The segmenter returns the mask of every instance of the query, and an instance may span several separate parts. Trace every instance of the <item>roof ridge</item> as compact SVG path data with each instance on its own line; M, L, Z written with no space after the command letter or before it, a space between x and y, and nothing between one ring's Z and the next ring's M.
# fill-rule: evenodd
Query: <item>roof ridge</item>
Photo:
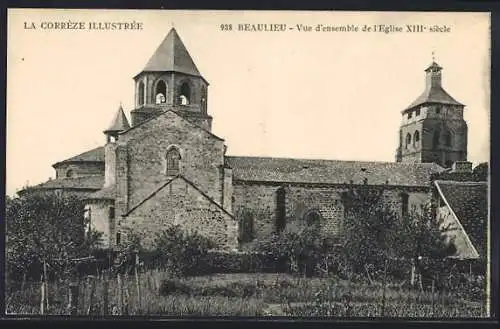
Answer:
M430 163L422 163L400 162L387 161L371 160L358 160L336 159L331 159L309 158L299 158L287 157L265 156L260 156L230 155L226 155L227 158L242 158L265 159L287 160L310 161L315 161L334 162L357 163L368 163L387 164L405 166L422 166L431 167L436 166L441 167L434 162Z

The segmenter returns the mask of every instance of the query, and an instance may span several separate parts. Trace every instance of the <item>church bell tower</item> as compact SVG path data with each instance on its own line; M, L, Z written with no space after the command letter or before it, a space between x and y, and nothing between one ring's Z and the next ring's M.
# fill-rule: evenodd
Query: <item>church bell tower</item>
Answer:
M424 91L412 104L402 111L402 120L399 132L399 146L396 152L396 162L412 162L427 163L434 162L448 169L455 161L467 161L467 139L468 127L463 115L465 106L454 99L442 88L442 68L434 61L425 70L426 78Z
M176 30L173 27L151 57L142 71L134 77L135 85L135 108L131 112L132 127L171 109L189 121L211 132L212 118L207 112L207 90L209 84L200 73Z

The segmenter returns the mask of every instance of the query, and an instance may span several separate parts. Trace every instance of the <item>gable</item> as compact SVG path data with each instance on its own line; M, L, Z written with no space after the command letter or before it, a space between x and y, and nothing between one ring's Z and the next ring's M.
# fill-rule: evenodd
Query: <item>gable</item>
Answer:
M167 121L175 122L175 125L183 128L184 129L191 129L195 132L206 138L216 139L220 141L224 141L223 139L208 131L203 128L192 123L187 120L175 112L171 110L167 110L158 115L151 118L140 123L121 133L120 134L120 139L126 141L131 139L136 138L141 135L146 134L152 130L165 125L164 123L167 119Z
M124 217L123 221L123 226L145 234L144 238L154 238L156 232L160 232L169 226L174 225L179 225L187 230L194 230L201 234L212 238L222 245L232 244L231 232L235 231L235 227L236 223L232 215L223 209L212 199L191 182L182 176L177 176L164 184L133 207Z

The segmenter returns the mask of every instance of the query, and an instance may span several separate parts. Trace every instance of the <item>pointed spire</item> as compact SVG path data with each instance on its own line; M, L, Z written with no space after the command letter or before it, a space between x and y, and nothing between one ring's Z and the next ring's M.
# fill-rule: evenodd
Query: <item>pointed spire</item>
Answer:
M181 39L180 38L172 23L172 28L147 63L143 70L144 71L173 71L197 76L201 76L194 62Z
M130 127L129 123L125 115L121 102L118 110L109 128L104 131L105 134L115 133L124 131L129 129Z

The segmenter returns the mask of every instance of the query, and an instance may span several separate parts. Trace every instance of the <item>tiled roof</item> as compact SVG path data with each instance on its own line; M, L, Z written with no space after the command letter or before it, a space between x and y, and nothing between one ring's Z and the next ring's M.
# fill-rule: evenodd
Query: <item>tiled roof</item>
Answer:
M99 146L101 147L98 147L80 154L62 161L58 162L53 165L53 167L57 167L59 165L63 163L78 162L104 162L105 158L104 146Z
M105 133L110 132L117 132L124 131L130 128L129 122L128 121L123 110L122 106L120 106L109 128L104 131Z
M307 183L342 184L348 183L352 180L354 184L362 184L367 177L367 183L373 185L384 185L387 180L389 185L410 186L429 186L431 174L445 169L433 163L405 163L383 162L346 161L336 160L321 160L265 157L228 156L226 159L227 165L233 169L233 176L235 180L250 181L275 182Z
M104 177L99 175L94 175L90 176L86 176L71 178L66 178L50 180L46 182L37 185L32 188L39 189L93 189L97 190L102 188L104 181Z
M197 76L201 76L194 62L178 34L176 30L172 28L155 52L149 60L143 70L144 71L173 71Z
M467 182L445 181L436 181L436 184L441 191L444 198L457 217L463 227L471 242L481 256L485 255L487 235L488 205L488 187L487 182Z
M114 200L116 196L116 187L115 185L103 188L96 192L92 194L87 198L90 200Z

